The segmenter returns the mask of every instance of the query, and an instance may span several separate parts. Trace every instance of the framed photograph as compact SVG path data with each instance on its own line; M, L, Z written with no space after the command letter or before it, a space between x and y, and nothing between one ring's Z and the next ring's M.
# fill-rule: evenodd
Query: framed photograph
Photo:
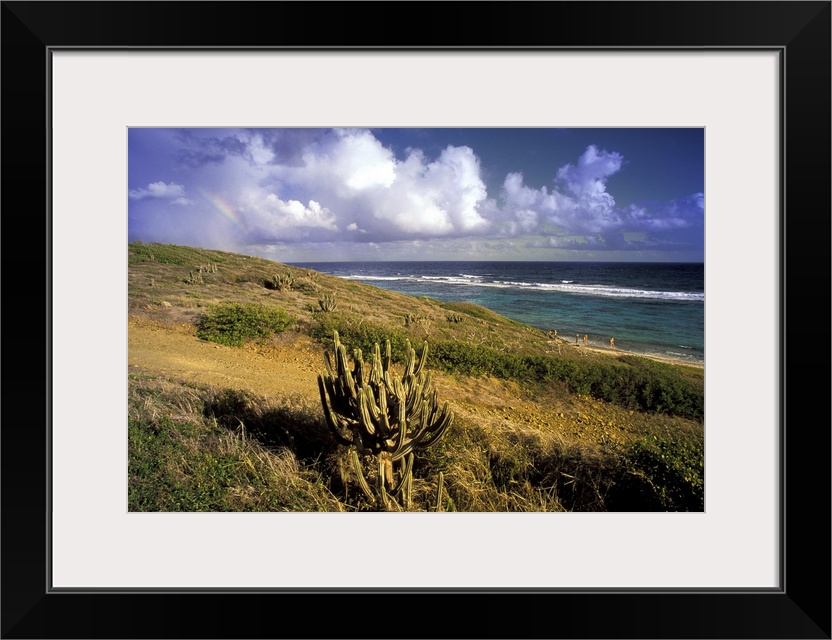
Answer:
M829 319L830 117L830 2L399 3L394 37L371 26L395 6L364 3L2 3L6 345L2 448L2 635L9 638L120 637L315 637L830 638L830 448L827 358L816 355ZM431 131L586 131L640 132L644 158L670 157L659 174L669 192L673 161L704 164L704 187L692 201L673 200L675 230L687 225L686 206L704 210L703 243L687 250L704 257L704 507L560 512L472 509L466 513L321 513L304 508L251 512L135 508L140 499L128 496L128 395L148 392L127 387L129 286L128 257L154 251L134 241L165 227L164 243L196 245L214 229L285 242L297 229L370 235L401 258L419 215L392 222L373 215L369 197L347 214L334 180L328 202L280 199L271 174L245 175L252 193L260 189L282 222L268 233L225 199L218 173L195 182L165 165L177 153L180 166L214 166L228 149L218 129L249 132L248 154L270 153L256 132L335 133L297 146L320 182L331 179L325 163L357 145L427 149ZM562 181L558 192L515 179L490 214L525 241L523 259L540 249L526 232L539 230L530 201L556 195L562 208L588 197L585 211L599 214L578 231L547 225L549 250L570 239L600 237L608 178L638 165L614 150L587 146L573 158L549 167ZM275 295L290 277L310 279L316 257L294 243L290 271L258 284L258 296ZM698 132L705 145L696 154L681 134L649 147L647 132ZM199 198L214 207L216 226L178 215ZM195 309L202 303L196 283L216 274L210 260L190 271ZM173 130L195 143L168 148L152 135ZM682 246L685 235L652 225L665 248ZM413 181L404 195L428 204L432 191ZM411 152L406 160L424 175L430 155ZM640 242L645 225L622 230L622 242ZM319 315L334 310L335 301L316 291ZM476 225L463 206L449 225ZM442 256L459 255L462 245L446 238ZM473 30L451 8L477 14ZM181 441L165 453L185 459ZM332 256L347 249L332 235ZM442 307L450 325L460 310ZM465 169L472 158L445 158ZM423 147L402 135L424 134ZM281 185L293 183L287 161ZM349 626L362 612L367 624Z

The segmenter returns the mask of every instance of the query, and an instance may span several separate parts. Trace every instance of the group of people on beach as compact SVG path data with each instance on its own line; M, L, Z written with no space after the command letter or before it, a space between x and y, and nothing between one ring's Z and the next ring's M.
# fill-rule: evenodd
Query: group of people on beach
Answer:
M557 330L550 330L547 335L550 339L554 340L558 340L558 334ZM615 349L615 341L614 337L609 337L609 347ZM584 346L588 346L588 336L586 333L583 337L582 342ZM575 344L578 345L581 343L580 334L576 334L575 339Z

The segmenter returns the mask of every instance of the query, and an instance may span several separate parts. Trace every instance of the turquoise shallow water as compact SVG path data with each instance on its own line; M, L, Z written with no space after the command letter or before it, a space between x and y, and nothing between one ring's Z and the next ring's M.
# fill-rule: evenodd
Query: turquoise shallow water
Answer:
M304 267L412 295L426 296L443 301L465 301L481 305L508 317L545 330L557 330L560 337L571 339L577 334L582 338L586 334L592 346L608 346L610 337L614 337L616 347L627 351L704 362L704 265L700 263L453 262L330 262L297 264Z

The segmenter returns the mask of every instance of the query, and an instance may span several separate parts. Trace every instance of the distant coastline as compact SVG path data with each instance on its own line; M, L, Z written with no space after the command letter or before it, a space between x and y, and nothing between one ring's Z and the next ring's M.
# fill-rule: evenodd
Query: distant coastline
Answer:
M614 336L616 352L647 356L665 361L702 366L704 362L704 265L700 263L588 263L441 261L443 262L309 262L292 264L410 295L434 298L444 302L458 301L478 304L510 318L545 331L556 331L565 344L575 344L609 352L609 339Z

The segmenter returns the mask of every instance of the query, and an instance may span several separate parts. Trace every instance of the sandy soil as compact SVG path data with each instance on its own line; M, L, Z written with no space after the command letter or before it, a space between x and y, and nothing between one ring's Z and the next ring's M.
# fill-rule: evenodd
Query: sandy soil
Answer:
M197 383L247 390L263 396L298 395L318 399L317 374L323 370L322 350L309 337L291 332L284 333L277 344L265 346L248 345L242 348L229 347L208 342L195 338L193 325L181 325L175 328L166 327L151 321L131 319L128 326L128 363L131 370L165 375Z
M199 384L247 390L257 395L275 398L291 396L312 404L320 402L316 376L323 370L323 349L308 336L290 331L282 334L270 345L250 345L240 348L223 346L197 339L191 324L163 325L154 321L131 317L129 322L128 359L130 371L169 376ZM531 395L516 383L488 377L459 378L435 371L434 380L443 400L448 400L455 415L487 428L500 429L556 431L566 438L583 441L610 442L626 440L641 430L633 413L589 398L551 392L545 398Z

